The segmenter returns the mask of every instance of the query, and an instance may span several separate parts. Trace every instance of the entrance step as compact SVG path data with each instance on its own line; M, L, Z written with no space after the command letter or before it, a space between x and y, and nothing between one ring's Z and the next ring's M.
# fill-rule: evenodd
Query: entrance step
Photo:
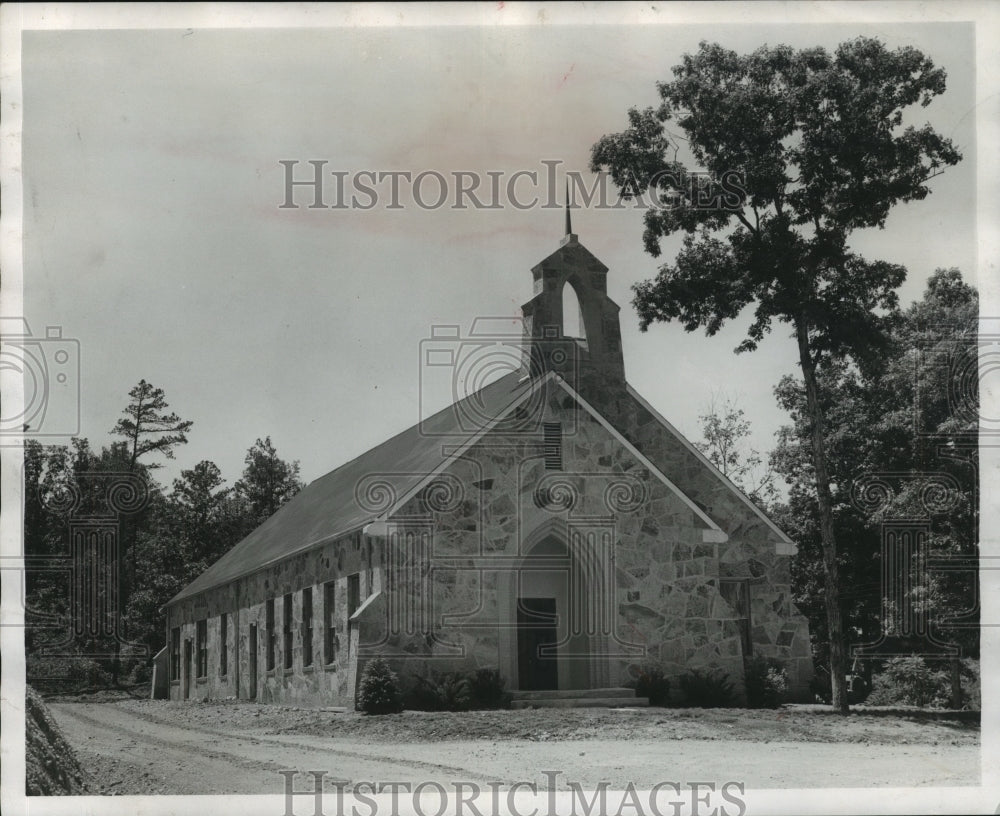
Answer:
M511 709L542 708L569 708L586 707L607 708L630 707L645 707L649 705L647 697L636 697L634 689L622 688L549 690L512 691Z

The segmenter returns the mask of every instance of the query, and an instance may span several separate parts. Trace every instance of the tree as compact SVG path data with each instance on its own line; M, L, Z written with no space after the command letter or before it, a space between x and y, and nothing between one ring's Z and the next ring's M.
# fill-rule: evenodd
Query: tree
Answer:
M187 442L187 433L193 425L193 421L183 421L175 412L165 413L168 407L163 390L142 379L129 393L130 402L110 433L126 437L127 461L123 469L135 474L140 468L139 459L153 453L159 453L170 459L174 458L174 447ZM123 519L120 528L120 548L121 578L120 596L123 607L127 608L129 598L135 578L136 566L135 556L136 530L133 521ZM148 475L148 471L162 466L159 462L144 464L141 469ZM118 660L116 656L112 673L116 682L118 674Z
M730 398L719 401L714 395L705 413L700 416L704 441L695 443L696 447L728 478L763 510L777 498L777 491L773 483L773 468L765 464L763 456L746 443L751 431L750 423L745 417L745 412Z
M977 369L978 296L956 269L937 270L929 280L924 297L901 313L893 326L880 364L863 371L842 361L826 361L817 373L828 429L827 450L834 501L833 512L837 540L844 543L838 554L838 566L846 589L842 595L846 630L865 643L873 642L884 630L881 566L881 526L886 520L931 518L929 547L932 557L976 561L978 533L977 468L978 397L977 378L968 374ZM818 505L815 496L806 395L798 379L786 376L775 390L779 402L790 414L794 424L782 428L771 461L790 487L788 502L774 509L775 518L800 545L793 566L796 604L810 620L811 631L822 641L826 628L821 602L823 587ZM955 628L948 623L963 615L975 597L975 571L920 569L911 574L909 597L914 609L925 613L934 636L960 646L966 656L978 656L978 626ZM885 476L885 492L877 510L865 513L858 503L854 486L864 479ZM955 486L947 512L934 513L929 506L943 497L933 492L946 479Z
M915 48L888 49L877 39L860 38L841 44L832 55L822 48L763 47L745 56L705 42L673 69L674 81L657 83L662 103L658 109L630 110L627 131L602 137L592 148L592 169L607 169L627 200L650 190L652 200L644 215L644 248L658 257L661 237L684 232L683 244L673 264L663 265L655 279L636 284L634 301L643 331L653 322L679 320L688 332L703 327L710 336L752 304L755 316L737 352L754 350L775 320L789 325L796 340L810 428L811 450L824 560L825 609L828 623L834 707L846 713L846 660L839 595L838 558L822 402L816 371L826 359L849 359L866 366L885 345L885 314L898 308L896 290L906 276L901 265L867 260L850 250L846 239L856 228L883 227L893 205L927 197L929 180L962 158L952 144L929 127L903 127L903 110L918 102L925 106L945 89L945 72ZM665 129L666 122L677 122L701 174L691 172L678 158L677 142Z
M246 519L249 526L248 532L263 522L302 489L303 485L299 478L299 461L288 463L279 458L269 436L262 440L258 438L245 457L246 466L240 479L235 486L237 494L244 501Z
M138 459L151 453L161 453L168 458L174 458L173 448L188 441L186 434L193 425L193 421L182 421L176 413L164 413L168 407L163 390L154 386L143 379L129 391L130 402L124 412L125 416L120 418L110 433L126 437L130 449L129 470L134 471ZM159 462L148 465L150 469L160 467Z

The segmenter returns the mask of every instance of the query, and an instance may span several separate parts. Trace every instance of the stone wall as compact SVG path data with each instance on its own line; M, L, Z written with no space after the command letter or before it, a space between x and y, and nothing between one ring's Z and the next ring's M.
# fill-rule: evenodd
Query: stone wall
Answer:
M591 586L591 596L612 594L615 657L596 661L606 664L590 673L604 685L619 685L634 677L642 663L658 663L675 681L689 668L716 667L729 674L742 697L743 654L739 615L720 594L719 579L747 577L751 588L752 635L754 652L782 659L799 694L810 670L806 621L791 607L789 557L776 554L773 534L745 505L718 493L713 513L730 513L727 544L705 543L707 524L613 435L556 386L548 394L544 422L559 422L565 430L562 471L546 471L539 435L492 434L468 450L438 478L433 495L417 496L396 514L389 526L390 548L399 551L401 537L424 530L424 546L434 557L406 557L410 573L432 576L418 586L389 571L387 606L433 608L429 639L421 631L391 632L370 652L386 654L403 677L456 668L498 667L513 688L517 688L512 569L530 569L530 560L521 560L541 529L600 536L606 529L595 517L612 516L610 535L614 566L608 566L603 590ZM550 502L538 502L539 487L547 489ZM646 431L647 449L657 436ZM609 505L610 489L619 491Z
M752 651L784 661L799 697L812 674L807 624L791 603L790 556L779 553L775 533L646 410L622 390L603 398L601 409L654 466L685 492L682 497L553 381L535 408L544 413L536 419L558 424L563 433L561 469L547 469L542 435L502 426L459 454L427 487L396 510L386 522L321 545L168 609L167 636L175 625L194 646L196 621L208 619L208 677L192 681L190 698L251 697L249 627L257 625L256 699L262 702L353 706L359 668L374 654L385 655L407 683L433 671L498 667L511 688L518 688L517 610L518 574L542 572L534 558L560 540L570 553L553 568L571 588L586 575L583 616L597 619L590 635L569 636L570 616L560 613L566 637L558 652L565 668L560 687L605 687L626 684L646 662L659 664L674 682L689 668L716 667L729 674L742 697L741 618L720 593L720 580L742 579L750 588ZM325 659L324 585L334 581L337 654L328 665ZM302 589L313 588L313 663L307 668L302 658ZM292 668L284 669L283 596L292 593ZM219 676L219 614L229 613L229 672ZM276 666L267 671L266 604L275 600ZM348 622L348 575L361 575L360 607ZM723 544L720 536L686 499L693 499L729 536ZM387 492L384 507L366 507L375 518L402 498ZM183 697L183 679L171 683L171 698ZM356 496L373 496L360 484Z
M353 706L354 687L347 615L349 575L358 574L362 602L377 584L379 546L358 531L255 572L228 585L207 591L168 608L166 626L168 649L172 627L181 628L182 677L170 683L170 699L183 699L184 682L184 640L192 642L192 666L196 666L196 625L198 620L207 620L208 670L206 678L191 678L189 699L251 698L252 686L249 639L252 625L257 627L256 699L262 702L294 703L304 705ZM325 658L324 584L334 583L335 656L328 664ZM312 588L312 666L306 666L303 657L303 589ZM293 661L291 670L284 669L284 595L292 594L291 640ZM275 668L267 670L267 645L266 609L268 600L274 598ZM220 644L221 614L228 614L228 672L221 675Z
M780 659L788 671L793 698L810 701L809 683L813 675L808 622L792 603L791 558L793 551L733 490L701 457L673 433L641 402L623 390L589 391L588 398L631 442L719 524L730 538L718 552L717 578L747 579L750 587L753 653Z

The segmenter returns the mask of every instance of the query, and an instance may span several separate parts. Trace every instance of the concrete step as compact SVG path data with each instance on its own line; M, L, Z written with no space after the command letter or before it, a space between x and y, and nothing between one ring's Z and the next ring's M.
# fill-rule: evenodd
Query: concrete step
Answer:
M618 708L649 707L648 699L636 697L627 698L617 697L573 697L534 699L513 699L511 705L511 709L554 708Z
M620 698L635 699L635 691L628 688L617 687L613 688L583 689L522 690L514 690L510 692L514 700L537 700L571 698Z

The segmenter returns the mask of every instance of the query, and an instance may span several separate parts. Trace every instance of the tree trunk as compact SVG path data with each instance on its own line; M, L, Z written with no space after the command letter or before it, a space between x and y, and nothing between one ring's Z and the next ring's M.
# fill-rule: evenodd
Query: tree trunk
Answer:
M835 536L830 485L825 448L823 413L819 400L814 364L808 338L808 326L804 316L796 319L796 335L811 426L811 444L819 510L825 581L824 599L828 626L832 696L831 701L834 708L843 713L848 713L846 679L847 663L840 605L837 548Z

